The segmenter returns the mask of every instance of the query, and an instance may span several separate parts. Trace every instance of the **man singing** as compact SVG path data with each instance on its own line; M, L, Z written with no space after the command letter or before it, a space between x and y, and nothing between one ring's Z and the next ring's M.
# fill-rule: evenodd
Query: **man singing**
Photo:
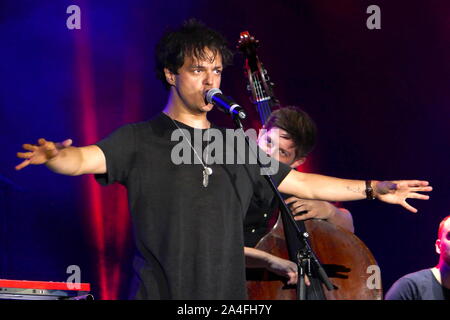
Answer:
M205 135L212 126L206 117L213 105L205 103L204 95L210 88L220 88L222 70L232 59L223 36L195 21L189 21L178 29L165 34L156 48L157 74L169 90L167 103L162 112L149 121L127 125L118 129L105 139L93 145L74 148L70 139L58 144L40 138L37 145L28 144L22 145L26 151L17 155L25 160L15 168L20 170L30 164L44 164L53 172L68 175L95 174L96 179L102 184L121 183L127 188L137 254L134 261L135 281L131 298L141 299L246 299L243 230L242 221L253 195L260 196L268 186L257 165L248 163L222 164L213 163L203 155L209 152L197 152L187 134L184 140L191 148L194 164L174 164L170 152L177 143L170 139L174 131L189 132L191 137L197 134ZM317 199L333 201L348 201L375 197L381 201L401 205L412 212L417 211L406 202L407 198L429 199L418 192L431 190L426 181L413 180L388 182L348 180L297 172L280 162L278 171L273 177L280 191L304 199Z

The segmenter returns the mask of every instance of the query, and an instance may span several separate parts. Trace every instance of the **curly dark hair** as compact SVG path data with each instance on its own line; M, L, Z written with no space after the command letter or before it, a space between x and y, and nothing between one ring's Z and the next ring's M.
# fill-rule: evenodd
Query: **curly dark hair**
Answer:
M286 106L288 107L283 107L272 112L264 125L265 129L269 130L274 127L276 127L285 130L296 145L296 153L295 157L296 159L307 156L312 150L316 142L317 130L316 125L307 113L298 107L294 106Z
M199 60L203 60L207 58L205 54L205 48L211 50L214 55L221 54L223 67L230 65L232 61L233 55L227 45L227 42L223 36L217 32L207 27L202 23L195 19L189 19L182 24L182 26L177 29L166 32L157 45L155 50L156 66L156 77L161 80L166 88L169 89L170 85L166 80L164 72L164 68L166 68L176 75L184 63L185 57L192 57Z

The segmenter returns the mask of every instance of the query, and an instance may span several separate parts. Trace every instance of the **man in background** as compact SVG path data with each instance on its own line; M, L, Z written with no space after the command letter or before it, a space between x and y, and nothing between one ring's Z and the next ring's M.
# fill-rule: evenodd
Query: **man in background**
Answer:
M308 155L312 150L316 141L317 130L315 124L306 112L295 106L289 106L273 111L264 125L258 140L259 147L273 158L295 169L306 161ZM274 219L273 215L279 205L273 194L269 194L263 199L253 199L247 212L244 222L244 236L247 267L252 268L265 268L277 274L288 278L287 284L297 284L297 265L293 262L254 248L257 244L270 230L270 224ZM294 215L294 220L319 219L325 220L350 232L354 232L352 216L348 210L338 207L331 203L326 201L301 199L292 196L285 199Z
M446 216L441 222L439 226L437 239L435 243L435 249L439 256L438 264L434 268L425 269L412 273L406 275L397 280L388 291L385 297L386 300L450 300L450 216Z

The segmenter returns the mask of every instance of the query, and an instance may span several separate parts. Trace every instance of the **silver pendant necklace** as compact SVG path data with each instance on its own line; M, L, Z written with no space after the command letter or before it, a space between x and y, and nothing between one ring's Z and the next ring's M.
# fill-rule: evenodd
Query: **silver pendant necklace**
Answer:
M201 163L203 167L203 185L206 189L209 183L209 177L213 172L212 168L207 166L203 161L203 157L200 157L197 153L195 149L187 138L183 131L174 120L170 117L170 118L175 125L181 132L184 138L188 143L191 148L194 152L194 153ZM207 165L208 162L208 154L206 151L206 157L205 161ZM208 143L210 137L209 135L210 133L208 128ZM209 147L209 143L208 145L205 149L205 150Z

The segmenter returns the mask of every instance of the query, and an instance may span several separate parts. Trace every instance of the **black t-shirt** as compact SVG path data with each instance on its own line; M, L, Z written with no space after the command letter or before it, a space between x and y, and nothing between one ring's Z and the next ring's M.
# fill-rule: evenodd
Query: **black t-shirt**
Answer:
M424 269L404 276L395 282L386 294L385 297L386 300L450 300L450 290L442 286L437 280L430 269Z
M262 237L270 231L270 222L278 212L278 201L271 189L266 189L266 194L258 196L254 196L251 200L249 207L244 220L244 242L246 247L255 247Z
M245 263L243 251L243 220L253 194L257 197L267 193L268 185L257 164L213 164L208 187L202 187L202 176L203 168L201 164L174 164L171 157L172 150L181 140L171 141L172 132L177 128L167 115L161 113L148 122L125 125L97 144L106 156L107 174L95 176L102 185L118 182L127 187L137 253L134 263L136 285L132 288L131 297L137 299L246 299L245 276ZM280 162L278 173L273 177L277 186L290 171L289 167ZM178 122L178 126L189 131L192 137L198 133L203 134L204 130L195 129Z
M280 204L272 190L267 189L265 194L259 196L254 196L251 201L250 205L244 220L244 238L245 246L250 247L255 247L262 238L269 232L275 223L279 213ZM292 238L292 243L296 243L296 233L294 228L288 226L289 238ZM281 194L284 200L291 196L285 194ZM298 222L298 226L302 226L302 222Z

